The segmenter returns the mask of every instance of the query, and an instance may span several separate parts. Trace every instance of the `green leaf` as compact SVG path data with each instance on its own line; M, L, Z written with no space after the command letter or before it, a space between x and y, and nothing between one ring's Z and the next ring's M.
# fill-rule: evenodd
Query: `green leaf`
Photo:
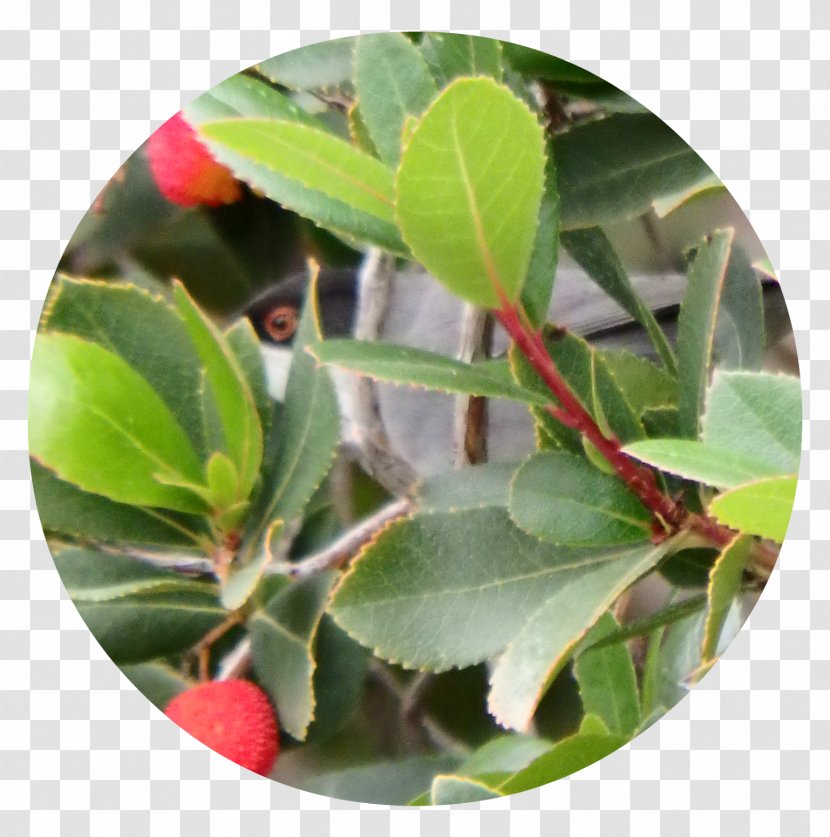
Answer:
M353 53L357 39L352 37L306 45L268 59L256 65L257 69L272 82L297 90L308 90L336 87L350 80L352 75Z
M340 437L340 423L336 393L327 372L319 368L307 351L308 347L321 339L316 273L311 277L303 313L294 341L292 362L286 387L285 403L279 423L272 431L263 472L263 487L252 508L253 533L249 533L248 542L253 549L257 549L265 527L273 520L279 519L288 523L299 516L330 469Z
M761 373L717 371L707 398L706 414L702 420L704 443L730 449L737 453L753 457L775 469L773 474L788 475L798 472L801 449L801 388L799 378Z
M239 494L239 475L233 462L229 457L217 450L209 459L206 466L207 486L207 493L211 499L211 507L218 509L224 509L234 504Z
M304 784L305 790L334 798L388 805L406 805L417 796L429 789L432 780L435 775L452 771L458 763L458 759L452 756L442 755L438 756L429 755L414 757L397 761L382 761L308 777Z
M227 452L238 473L239 485L237 499L244 500L249 496L257 477L262 460L263 448L262 430L253 396L244 373L236 357L218 329L198 308L182 285L177 283L174 287L175 301L205 368L205 382L220 421Z
M396 210L401 232L416 258L455 294L475 304L493 308L501 306L501 295L515 301L524 283L531 256L544 184L544 135L535 115L505 87L486 77L454 80L435 100L415 128L403 154L396 181Z
M418 506L421 512L447 512L486 508L494 506L506 508L509 502L510 484L518 467L517 463L485 463L475 466L442 473L426 479L419 485L417 494Z
M164 590L195 589L203 592L211 587L205 583L191 581L172 571L159 568L140 560L123 555L73 547L57 549L54 560L62 581L73 601L104 601L154 590Z
M535 737L518 734L499 735L474 751L457 769L456 773L461 776L473 776L505 772L513 773L523 768L552 747L552 742Z
M551 399L514 384L493 361L470 364L442 355L410 347L378 342L343 339L332 339L317 343L309 350L320 363L344 369L379 380L448 392L518 400L543 405Z
M163 711L175 696L198 684L181 676L177 671L167 664L162 662L153 662L122 666L121 671L145 697L153 703L159 710Z
M366 240L395 252L406 253L395 224L392 173L383 163L323 129L291 121L256 119L234 119L201 124L199 130L216 157L239 177L265 192L270 198L327 228L357 240Z
M620 384L606 364L601 354L583 339L556 329L546 329L545 344L560 373L582 404L598 423L604 421L623 442L645 437L645 430L641 420L629 401ZM538 423L561 447L578 452L582 452L582 440L578 432L565 427L556 419L542 411L533 411ZM514 376L520 385L551 397L549 390L526 359L513 346L510 358Z
M126 556L73 548L58 550L54 556L55 564L70 597L92 633L116 664L143 661L185 650L193 645L228 615L217 599L215 585L187 579L171 571L160 569Z
M273 404L268 393L266 374L261 352L261 346L249 319L245 318L235 323L224 335L228 346L235 356L237 364L244 375L252 395L264 437L270 426L273 409Z
M473 779L451 775L438 775L433 781L431 789L431 804L436 805L457 804L477 802L502 796L503 794L481 782Z
M709 512L722 523L734 529L773 540L779 543L783 542L791 515L797 486L797 476L784 476L764 480L744 485L722 494L714 499L710 505Z
M525 535L511 523L505 510L494 508L448 513L433 513L396 521L381 531L353 562L334 593L329 611L343 629L382 658L405 665L438 671L477 663L495 655L521 630L528 617L550 598L581 579L614 563L618 569L632 564L631 551L590 551L556 547Z
M608 730L625 737L630 738L641 724L640 701L636 673L629 649L622 641L614 644L601 647L591 647L581 652L576 658L574 666L574 675L579 685L581 699L586 715L591 714L601 718ZM620 630L619 626L611 614L607 613L597 624L585 642L595 642Z
M327 597L337 575L333 572L325 572L295 582L277 593L262 610L256 612L249 622L252 645L252 661L258 680L273 699L282 728L295 738L302 741L314 717L315 701L313 679L316 663L314 656L314 642Z
M626 624L615 631L589 643L587 639L582 646L582 654L589 649L599 649L637 637L640 637L681 620L696 613L704 608L707 602L705 594L701 594L667 606L650 615Z
M360 104L361 115L381 159L391 167L397 167L401 151L401 133L407 115L420 115L437 94L437 88L424 59L416 46L402 34L394 32L376 34L359 39L355 48L354 77L357 99Z
M599 226L562 232L561 238L563 246L594 282L622 307L633 319L645 328L666 370L674 376L677 370L674 353L662 329L657 322L651 310L638 296L621 261L603 230Z
M740 536L726 546L712 568L708 592L709 605L705 623L704 633L701 649L701 657L704 664L709 663L716 658L718 651L718 644L723 626L730 608L740 589L743 574L752 546L752 539L747 536Z
M690 588L704 588L708 586L709 574L715 560L719 553L717 549L706 547L682 549L671 556L660 566L660 573L673 587Z
M765 342L765 327L761 284L757 274L743 249L735 245L732 250L724 282L714 337L714 354L721 368L761 371Z
M39 517L44 530L92 541L193 548L209 535L202 518L115 502L101 495L83 491L73 484L60 479L51 471L32 458L30 464Z
M195 126L206 122L235 117L255 117L294 120L308 124L319 124L315 118L289 98L262 80L243 73L237 73L199 96L184 108L183 112L188 122Z
M530 615L499 658L493 671L488 706L495 719L504 726L522 731L527 729L542 697L577 645L589 630L627 587L655 566L665 555L669 548L667 542L659 546L645 544L625 550L595 554L572 567L569 577L563 577L541 606L535 609L525 605L524 613Z
M588 121L557 137L556 148L563 229L596 226L633 217L648 211L656 198L673 192L695 182L710 170L703 160L663 121L651 113L615 114L605 119Z
M221 597L223 606L229 610L236 610L242 607L255 591L263 575L265 569L272 555L268 549L262 549L253 558L239 566L233 566L222 586ZM281 533L284 527L282 521L277 520L272 523L268 533L268 541L270 542Z
M591 716L587 716L579 732L558 742L552 749L538 758L526 768L518 772L498 787L504 796L532 789L570 775L605 757L626 743L626 738L608 733L601 723L593 724Z
M198 484L202 479L202 469L188 437L155 390L119 356L100 346L71 335L40 333L33 354L29 400L29 440L31 453L65 480L119 502L168 508L189 512L204 512L205 503L190 491L163 484L156 478L160 475Z
M556 168L552 142L548 140L546 148L545 185L538 215L537 228L526 279L521 296L522 304L531 322L539 327L546 322L551 300L558 261L559 241L559 197L556 184Z
M421 51L439 87L443 87L458 76L489 76L498 81L502 81L502 42L489 38L443 32L424 33L421 45Z
M199 414L201 401L202 365L199 356L195 351L182 318L164 299L134 285L90 280L77 280L61 277L51 290L40 329L72 334L100 345L118 355L153 388L186 434L200 459L206 459L208 450Z
M701 442L679 439L651 439L628 445L622 450L629 456L673 474L720 488L728 488L761 478L779 475L780 469L761 460L728 448Z
M697 440L700 430L700 419L709 375L718 310L735 230L720 230L702 242L689 269L689 286L680 308L678 327L679 416L681 436Z
M678 396L677 380L669 373L644 358L624 350L607 350L599 354L636 414L643 416L649 411L664 409L676 404Z
M356 100L349 106L348 113L348 122L349 134L354 145L359 149L373 156L378 156L377 152L362 115L358 101Z
M551 543L573 546L606 546L647 540L650 533L650 513L618 477L602 473L584 459L565 452L544 452L532 456L516 473L510 493L510 515L514 522L526 532Z
M368 668L369 652L340 630L328 614L324 614L318 625L315 652L316 667L313 678L313 690L316 701L313 720L308 729L306 741L316 743L327 740L337 733L353 716L362 695Z

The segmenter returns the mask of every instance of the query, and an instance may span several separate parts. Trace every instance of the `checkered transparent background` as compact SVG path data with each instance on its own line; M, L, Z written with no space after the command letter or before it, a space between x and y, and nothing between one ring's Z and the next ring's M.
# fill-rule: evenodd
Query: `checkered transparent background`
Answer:
M200 834L399 835L606 834L830 834L830 578L824 546L828 537L830 422L830 242L830 5L822 0L733 0L722 4L713 0L557 0L330 0L130 0L2 0L0 18L0 510L0 833L14 837L26 834ZM636 742L569 780L506 799L450 809L408 810L340 802L287 788L249 773L207 750L166 720L120 673L91 638L63 589L44 543L28 480L25 413L28 360L39 310L61 251L100 188L129 154L178 107L234 72L270 55L318 40L381 29L450 29L515 40L572 59L627 90L669 122L717 171L749 216L779 271L796 330L805 390L804 457L796 507L779 566L745 629L716 668L693 693Z

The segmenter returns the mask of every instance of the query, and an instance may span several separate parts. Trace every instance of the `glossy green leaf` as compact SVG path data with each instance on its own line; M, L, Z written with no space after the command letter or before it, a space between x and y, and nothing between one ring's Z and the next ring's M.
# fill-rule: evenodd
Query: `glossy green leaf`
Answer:
M196 685L195 682L187 679L169 665L163 662L152 662L121 666L121 671L143 695L155 705L160 711L164 711L172 699L182 692Z
M189 580L172 571L159 568L148 563L125 555L72 547L57 549L54 559L62 581L73 601L104 601L156 590L196 589L203 592L209 588L205 584Z
M201 517L116 502L101 495L83 491L73 484L60 479L51 471L32 458L30 462L34 492L37 502L39 518L45 531L71 536L86 541L194 548L207 541L208 532Z
M253 398L259 418L259 422L264 436L269 428L273 410L273 405L268 392L266 374L261 352L261 345L249 320L245 318L240 320L225 332L225 339L228 346L235 356L237 364L244 375Z
M610 732L629 738L641 724L640 701L636 673L630 651L623 641L614 644L586 649L577 656L574 665L574 675L579 685L580 695L585 713L600 717ZM586 638L586 642L596 642L618 631L619 626L611 614L607 612Z
M579 732L560 741L548 752L542 755L526 768L516 774L499 786L499 790L506 795L532 789L570 775L605 757L626 743L626 738L612 734L599 723L592 723L591 716L587 716Z
M285 120L232 119L202 124L198 130L216 157L239 177L284 206L328 229L358 241L367 241L394 252L406 254L393 214L393 174L384 164L324 129Z
M158 474L197 484L202 481L202 469L191 444L180 425L155 390L119 356L97 344L85 341L73 335L43 333L39 335L34 349L29 397L29 440L31 453L63 479L119 502L162 507L189 512L201 512L207 507L193 492L160 483Z
M436 805L459 804L481 801L498 797L504 795L480 781L460 776L448 775L438 775L433 781L431 789L431 804Z
M217 599L215 585L187 579L171 571L160 569L126 556L72 548L58 550L54 556L55 564L67 591L90 630L109 656L117 663L140 662L188 649L228 615Z
M566 452L545 452L534 455L517 471L510 492L510 516L523 531L549 542L572 546L606 546L647 540L650 533L650 513L618 477L603 473L582 458Z
M591 227L562 232L562 245L593 281L613 299L637 322L645 328L666 370L676 375L676 362L673 350L650 308L638 296L623 265L609 240L600 227Z
M404 805L429 789L434 775L451 772L459 761L456 757L445 755L427 755L392 761L376 761L368 764L308 777L304 785L305 790L334 798L388 805Z
M263 449L262 430L253 396L244 373L236 357L218 329L199 309L181 284L176 284L173 289L176 304L204 366L206 390L210 396L220 423L226 451L238 474L239 482L237 500L244 500L250 495L262 461Z
M768 464L779 476L798 472L801 449L801 387L799 378L761 373L717 371L707 397L706 412L702 420L704 443L730 449L738 454L750 456Z
M313 679L316 662L314 656L314 641L327 597L337 573L325 572L293 583L279 592L263 609L256 612L249 622L252 645L252 661L258 680L273 699L282 728L297 740L304 740L309 726L314 717L315 699L313 688Z
M461 776L474 776L501 773L513 773L521 770L553 746L552 742L537 737L514 733L497 736L480 747L464 760L455 772Z
M182 318L165 299L135 285L61 277L51 290L40 328L44 330L72 334L98 344L118 355L153 388L185 432L199 458L203 460L209 451L199 415L202 363L193 346Z
M595 648L599 649L634 638L644 636L666 626L668 626L700 611L706 606L707 600L705 594L700 594L667 606L649 615L628 623L597 640L587 639L582 647L582 652Z
M331 339L316 344L309 350L320 363L355 372L378 380L448 392L517 400L544 405L551 399L514 384L494 362L468 364L446 356L411 347L385 343L344 339Z
M609 350L599 353L629 403L637 415L644 416L649 411L667 408L677 403L678 391L676 378L647 359L623 350Z
M263 472L263 486L251 509L253 531L248 533L247 543L256 551L267 526L278 518L288 523L300 515L330 469L340 437L340 423L336 393L326 370L319 368L306 349L321 338L316 286L316 278L312 276L301 321L294 340L293 357L286 387L285 405L279 423L272 431Z
M308 124L318 124L315 118L288 97L264 81L243 73L237 73L199 96L185 107L183 112L188 122L194 125L227 118L242 117L248 118L255 117L294 120Z
M437 88L424 59L417 47L401 33L389 32L361 38L356 45L354 60L354 82L361 115L381 159L392 167L398 166L401 150L401 135L405 119L409 115L419 116L437 94Z
M421 512L446 512L495 507L506 508L509 502L510 484L519 465L515 463L486 463L475 466L442 473L426 479L419 485L417 493L418 506Z
M526 621L504 650L493 670L488 704L491 714L504 726L521 731L526 730L541 699L580 641L625 589L656 565L666 554L668 547L666 543L656 547L647 543L638 546L585 556L554 589L549 589L547 599L537 608L525 607Z
M642 559L637 549L635 557L623 550L599 552L556 547L525 535L511 523L504 509L490 508L449 513L432 513L396 521L384 529L355 559L335 591L329 611L344 630L385 659L411 667L421 667L437 671L474 664L495 655L521 630L529 615L555 595L589 575L616 563L615 573Z
M660 573L673 587L690 588L704 588L708 586L709 574L713 564L719 553L717 549L704 547L683 549L669 557L660 567Z
M586 121L557 137L556 148L563 229L596 226L636 216L649 210L654 199L695 182L709 170L705 162L663 121L651 113L617 114L601 120Z
M316 667L313 678L313 690L315 697L314 719L308 728L306 741L315 744L329 739L349 722L360 702L368 669L369 655L367 650L354 641L337 626L328 614L324 614L318 625L315 648Z
M604 421L623 442L645 437L645 429L639 416L601 354L583 339L571 334L548 328L545 335L545 344L560 373L585 408L595 419ZM537 421L559 446L577 452L582 452L582 441L578 432L565 427L557 420L545 412L534 411ZM549 394L549 390L526 359L513 347L511 351L511 363L514 376L519 384L542 394Z
M403 153L396 183L396 213L403 237L418 260L454 293L472 303L492 308L501 305L501 295L515 301L525 280L536 233L537 217L544 186L544 135L536 116L506 88L485 77L453 81L435 100L415 128Z
M689 284L678 318L679 419L681 436L697 440L700 432L700 418L703 411L704 396L709 378L718 309L734 236L734 229L719 231L702 242L696 253L688 274Z
M353 53L357 40L353 38L343 38L309 45L270 58L256 65L258 70L271 81L286 87L298 90L309 90L335 87L349 81L352 75Z
M255 591L263 575L265 568L270 560L271 556L269 549L262 549L253 558L238 566L233 565L222 586L221 599L223 606L229 610L236 610L243 606ZM276 520L269 529L269 541L279 536L283 529L282 521Z
M538 215L537 228L526 279L521 296L521 302L531 322L539 327L546 322L553 290L559 254L559 197L556 182L556 168L552 142L548 140L546 148L545 183Z
M673 474L720 488L734 487L746 482L780 474L778 468L752 456L724 447L683 439L650 439L625 446L624 452L634 458Z
M502 78L502 43L495 39L445 32L432 32L424 34L420 47L423 55L439 87L443 87L458 76L489 76L500 82Z
M783 542L792 512L797 484L797 476L783 476L759 481L743 485L721 494L712 501L709 508L709 513L722 523L734 529L773 540L779 543Z
M719 640L724 623L733 601L739 592L744 571L752 546L752 537L740 536L727 545L714 565L711 572L708 593L708 607L701 650L701 657L704 664L710 662L717 656Z
M724 282L714 336L713 352L720 368L761 371L765 344L765 329L762 290L758 275L743 249L735 245L732 250Z

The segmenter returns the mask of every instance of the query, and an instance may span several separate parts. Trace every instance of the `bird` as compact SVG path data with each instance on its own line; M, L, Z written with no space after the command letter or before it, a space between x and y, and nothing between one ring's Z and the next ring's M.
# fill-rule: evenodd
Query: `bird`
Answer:
M454 421L455 395L381 383L377 387L377 400L391 450L408 464L419 478L430 477L452 468L456 461ZM408 264L395 273L381 340L454 356L457 351L464 303L418 265ZM651 359L657 359L647 332L585 274L566 253L561 253L548 320L587 340L600 349L625 349ZM292 347L308 285L307 273L302 272L277 282L249 302L243 310L260 339L271 397L282 401L292 355ZM534 450L533 420L525 404L493 399L488 403L488 457L491 461L518 462ZM349 336L353 331L358 300L358 268L324 267L319 272L318 289L321 329L325 338ZM632 273L631 282L672 341L675 337L679 307L688 285L685 273L673 271ZM354 374L330 368L340 404L343 440L356 444ZM785 303L778 282L768 277L762 283L769 323L787 322ZM497 328L493 335L491 356L504 356L510 344L507 335Z

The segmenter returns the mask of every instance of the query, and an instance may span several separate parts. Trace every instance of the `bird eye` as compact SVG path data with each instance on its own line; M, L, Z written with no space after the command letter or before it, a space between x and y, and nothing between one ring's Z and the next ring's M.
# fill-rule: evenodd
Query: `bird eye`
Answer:
M285 342L291 339L296 331L298 323L297 309L288 305L279 305L268 311L263 321L265 330L274 342Z

